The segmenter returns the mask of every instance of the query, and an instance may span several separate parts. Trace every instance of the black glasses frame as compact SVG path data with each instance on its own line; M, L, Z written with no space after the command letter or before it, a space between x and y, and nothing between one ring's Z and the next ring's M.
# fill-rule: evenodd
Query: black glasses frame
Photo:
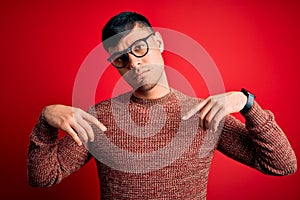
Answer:
M123 68L127 66L129 62L129 58L128 53L130 53L136 57L139 58L143 57L148 53L149 49L149 45L147 41L154 33L151 33L151 34L144 38L137 40L133 43L126 49L122 51L113 53L107 60L108 61L115 67L118 68ZM135 44L142 41L145 42L147 46L147 48L146 52L142 55L138 55L134 54L133 50L132 49ZM126 61L124 65L120 67L113 64L113 58L117 57L115 58L124 57L125 57L125 61Z

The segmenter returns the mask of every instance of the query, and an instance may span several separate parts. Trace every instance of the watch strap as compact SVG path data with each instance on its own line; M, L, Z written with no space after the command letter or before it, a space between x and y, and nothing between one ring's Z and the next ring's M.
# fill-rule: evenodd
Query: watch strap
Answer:
M254 102L255 96L256 95L254 95L245 89L243 88L242 87L241 92L247 97L247 101L245 106L244 107L240 112L240 113L244 114L248 112L252 107Z

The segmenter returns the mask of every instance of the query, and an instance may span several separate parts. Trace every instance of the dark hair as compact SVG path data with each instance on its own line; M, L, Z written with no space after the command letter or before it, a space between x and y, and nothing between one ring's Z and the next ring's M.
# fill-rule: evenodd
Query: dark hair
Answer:
M120 39L130 32L131 28L132 30L137 23L140 27L149 27L152 31L152 27L150 23L147 18L140 14L133 12L123 12L116 15L109 20L102 30L102 39L103 45L106 50L108 50L108 48L112 46L116 46ZM115 36L115 38L114 39L109 41L110 42L104 42L109 38L113 36Z

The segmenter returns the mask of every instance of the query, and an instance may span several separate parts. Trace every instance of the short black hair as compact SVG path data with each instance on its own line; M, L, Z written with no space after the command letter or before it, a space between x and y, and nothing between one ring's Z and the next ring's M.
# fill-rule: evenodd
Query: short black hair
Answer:
M146 17L142 15L135 12L123 12L116 15L109 20L106 24L102 30L102 38L103 46L107 51L109 47L116 46L119 41L123 37L137 24L141 27L148 27L153 31L150 23ZM104 42L109 38L113 36L117 37L113 39L108 42Z

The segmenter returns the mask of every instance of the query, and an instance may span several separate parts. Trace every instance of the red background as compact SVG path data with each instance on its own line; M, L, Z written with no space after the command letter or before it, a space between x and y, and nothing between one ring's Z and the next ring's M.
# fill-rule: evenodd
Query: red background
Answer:
M43 189L32 188L27 185L26 164L29 135L43 107L50 104L58 103L71 105L73 84L80 65L91 50L100 43L101 29L111 16L125 10L136 11L148 17L154 26L173 29L188 35L200 43L209 53L219 68L227 91L238 90L242 87L248 88L256 94L257 100L262 107L272 110L278 123L286 133L299 159L300 156L299 114L300 110L299 102L300 94L298 81L300 62L299 58L300 34L300 9L298 1L278 1L242 3L238 1L188 1L136 1L110 0L105 3L96 0L84 3L77 1L0 1L1 45L1 119L2 137L0 174L1 172L1 199L98 199L99 193L96 169L93 161L79 171L54 187ZM264 175L216 153L209 178L208 189L208 200L221 199L280 199L299 200L300 172L287 177L273 177ZM104 84L106 88L98 95L99 99L108 98L113 85L108 78ZM179 65L166 53L166 64L171 65ZM113 73L111 77L118 77L112 67L107 69ZM184 62L178 62L184 69ZM205 92L201 93L205 98Z

